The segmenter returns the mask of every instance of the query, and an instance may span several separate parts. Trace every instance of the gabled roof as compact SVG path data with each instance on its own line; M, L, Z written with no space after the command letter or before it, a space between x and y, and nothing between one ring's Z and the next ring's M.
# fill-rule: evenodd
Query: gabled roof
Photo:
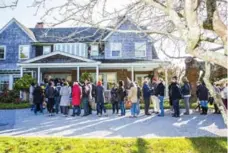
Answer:
M34 63L43 59L45 59L56 55L60 55L66 57L67 57L78 60L85 62L96 62L97 64L97 61L92 60L82 57L73 55L65 52L55 51L48 54L44 55L43 55L27 60L21 63L27 64L25 63L29 64L27 63Z
M36 41L36 39L33 33L30 29L27 28L22 24L14 18L12 19L0 30L0 34L9 27L12 23L16 23L27 35L27 36L33 40L35 43Z
M74 42L89 42L100 41L105 37L106 37L109 32L110 31L106 30L90 27L75 27L73 28L30 28L30 29L34 34L37 40L37 41L41 42L56 43L69 42L67 43Z

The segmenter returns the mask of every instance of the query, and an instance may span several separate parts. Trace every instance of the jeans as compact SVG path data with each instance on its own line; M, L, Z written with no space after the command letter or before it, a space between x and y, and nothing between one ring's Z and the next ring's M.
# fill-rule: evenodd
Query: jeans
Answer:
M120 101L120 105L121 115L125 115L125 108L124 101Z
M139 115L140 113L140 100L138 100L138 102L136 104L136 114Z
M145 106L144 110L145 108L145 114L149 114L150 100L149 98L145 98L144 100Z
M113 114L116 112L118 115L119 109L118 102L116 101L117 102L113 102L112 105Z
M60 108L60 101L61 97L59 96L60 97L55 97L55 111L58 115Z
M177 100L172 100L173 104L174 112L174 116L179 117L180 115L179 101L179 99L175 99Z
M189 114L190 105L189 102L190 97L184 97L185 108L186 110L186 114Z
M208 101L204 100L201 100L200 103L201 107L209 108L208 107Z
M131 114L132 116L136 116L137 114L137 103L132 103L131 108Z
M81 114L81 110L80 105L77 105L73 106L73 115L75 115L79 116Z
M88 98L84 97L82 101L83 102L84 116L85 116L89 115L89 105Z
M37 111L41 111L39 112L43 113L43 108L42 103L37 103L39 104L34 104L34 113L37 114Z
M54 98L48 98L48 102L47 105L48 111L49 113L53 113L54 111L53 107L54 107L55 102Z
M164 96L160 96L158 97L160 101L159 105L160 103L160 116L164 116L164 105L163 107L164 103Z
M102 103L98 102L97 105L98 109L97 107L98 113L98 114L102 114L102 112L103 110L105 114L106 113L106 109L103 102Z

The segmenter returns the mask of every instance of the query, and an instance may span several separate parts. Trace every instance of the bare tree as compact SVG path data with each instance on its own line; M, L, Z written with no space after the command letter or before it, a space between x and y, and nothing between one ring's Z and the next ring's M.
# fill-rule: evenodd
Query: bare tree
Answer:
M8 1L4 0L0 0L0 9L9 8L15 8L17 5L19 1L20 0L8 0L10 1L6 0Z
M123 5L115 7L114 6L110 7L111 0L88 0L84 1L74 0L66 0L61 4L53 6L48 5L48 0L35 0L33 4L34 7L46 9L44 14L43 12L42 20L51 26L55 26L67 23L78 26L85 25L96 27L102 29L106 29L122 33L127 33L148 34L158 40L164 39L161 41L168 40L174 41L176 46L180 45L188 55L204 60L207 63L214 63L228 69L227 56L227 8L227 0L130 0ZM106 24L109 22L113 24L115 20L118 23L121 16L129 16L139 28L143 26L148 28L135 29L123 30L118 29L112 24ZM208 64L206 64L206 74L204 80L211 91L211 93L216 99L216 103L220 106L220 110L225 114L225 110L223 104L219 98L219 95L215 96L210 83L209 80L210 73L208 71ZM168 53L167 45L160 49L165 53ZM222 48L223 52L219 52L216 50L221 50ZM178 58L181 56L175 56Z

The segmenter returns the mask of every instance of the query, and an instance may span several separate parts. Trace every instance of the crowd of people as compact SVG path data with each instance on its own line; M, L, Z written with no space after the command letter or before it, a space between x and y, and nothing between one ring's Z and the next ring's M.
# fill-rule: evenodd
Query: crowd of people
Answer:
M67 117L69 114L69 110L71 106L73 110L71 116L81 116L81 107L84 110L82 116L87 116L92 114L92 109L95 107L97 114L99 117L103 115L107 116L107 113L105 105L105 98L104 94L105 90L103 86L101 81L98 81L96 85L91 83L89 79L84 80L84 84L81 84L77 81L73 83L72 88L65 79L59 80L50 80L47 85L37 85L31 84L30 89L30 102L32 105L31 111L32 109L36 115L39 110L42 114L45 107L51 116L60 113ZM126 116L126 105L131 108L131 118L137 117L140 113L140 104L143 100L144 106L144 115L151 115L150 108L151 101L154 105L152 113L158 114L158 116L163 117L165 114L164 107L165 85L163 79L159 78L153 78L151 82L146 77L144 81L142 88L135 82L130 82L130 88L126 89L122 80L119 81L118 84L114 83L110 92L111 96L110 101L112 105L112 113L122 116ZM191 96L191 86L188 81L189 80L185 77L182 79L183 83L182 87L179 83L176 76L173 76L171 82L172 83L168 86L168 90L170 106L173 111L172 117L180 117L180 100L183 99L185 106L185 111L184 115L190 115L190 105L189 101ZM204 82L197 82L197 89L196 94L199 101L202 109L202 115L207 114L208 108L208 102L210 98L210 94ZM227 94L228 88L226 83L226 87L221 89L216 86L214 86L215 91L220 93L222 89L222 96L224 104L227 109ZM215 104L215 112L218 113L220 112Z

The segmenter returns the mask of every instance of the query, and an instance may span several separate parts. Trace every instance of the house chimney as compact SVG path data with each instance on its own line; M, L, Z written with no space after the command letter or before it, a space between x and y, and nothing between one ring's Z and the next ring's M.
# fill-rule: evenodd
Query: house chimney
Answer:
M42 22L38 22L35 27L36 28L44 28L44 23Z

